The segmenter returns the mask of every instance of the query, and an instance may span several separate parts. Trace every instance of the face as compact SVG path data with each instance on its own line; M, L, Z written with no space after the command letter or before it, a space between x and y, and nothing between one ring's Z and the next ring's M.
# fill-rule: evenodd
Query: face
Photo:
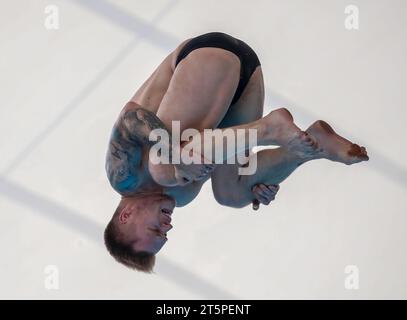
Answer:
M125 199L125 205L119 216L119 223L122 234L124 234L124 241L131 243L134 250L139 251L145 251L155 254L161 249L168 239L167 234L172 228L171 221L171 217L175 204L175 200L167 195L159 194L149 194Z

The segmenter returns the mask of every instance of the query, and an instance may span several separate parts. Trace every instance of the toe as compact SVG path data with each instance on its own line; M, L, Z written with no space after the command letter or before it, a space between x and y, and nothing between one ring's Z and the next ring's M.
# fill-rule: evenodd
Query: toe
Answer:
M349 149L348 151L348 155L353 157L357 157L361 154L361 150L360 146L359 146L356 144L352 144Z
M352 144L348 152L348 155L353 158L359 160L356 162L361 161L365 161L369 160L366 150L364 147L360 147L360 146L356 144Z
M362 154L359 158L363 161L368 161L369 160L369 156L366 154Z
M299 139L303 140L307 140L307 139L309 136L306 132L302 131L299 133Z

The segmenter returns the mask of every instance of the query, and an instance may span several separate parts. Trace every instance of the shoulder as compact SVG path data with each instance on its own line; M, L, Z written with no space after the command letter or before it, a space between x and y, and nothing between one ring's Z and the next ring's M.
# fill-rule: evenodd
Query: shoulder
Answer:
M123 195L136 190L140 186L142 172L141 167L143 147L142 145L133 141L130 142L125 136L127 135L122 129L119 124L116 123L112 129L105 161L105 168L108 179L112 187L118 192Z

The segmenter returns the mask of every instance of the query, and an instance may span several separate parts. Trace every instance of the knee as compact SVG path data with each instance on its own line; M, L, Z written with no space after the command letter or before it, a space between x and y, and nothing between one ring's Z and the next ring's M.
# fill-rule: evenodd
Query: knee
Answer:
M237 208L241 208L245 206L245 205L241 200L241 198L237 189L236 186L234 186L216 183L212 183L212 187L215 200L221 205L229 207Z
M215 200L221 205L225 206L229 206L230 204L230 198L225 194L227 193L220 191L222 190L213 189L213 192Z

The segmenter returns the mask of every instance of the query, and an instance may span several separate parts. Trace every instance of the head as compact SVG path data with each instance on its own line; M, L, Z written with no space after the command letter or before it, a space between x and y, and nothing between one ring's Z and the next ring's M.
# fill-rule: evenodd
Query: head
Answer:
M119 262L133 269L146 272L152 272L155 261L155 256L165 244L167 240L167 232L172 229L171 220L171 215L175 206L175 200L167 195L153 193L151 194L142 194L122 199L117 208L111 220L107 226L104 233L105 245L112 256Z

